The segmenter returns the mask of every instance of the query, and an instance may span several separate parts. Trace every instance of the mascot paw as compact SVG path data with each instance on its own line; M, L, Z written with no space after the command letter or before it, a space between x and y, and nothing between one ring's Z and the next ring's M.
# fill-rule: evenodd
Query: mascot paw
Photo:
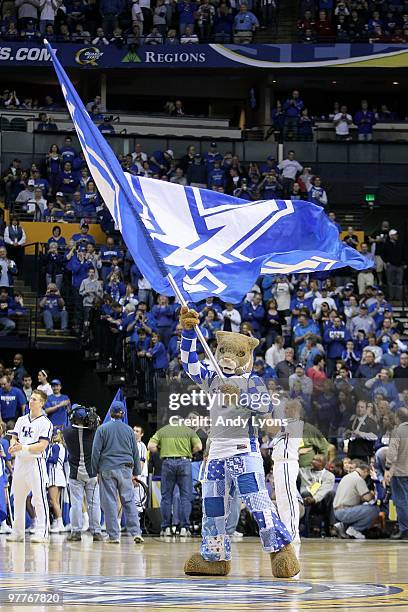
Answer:
M216 576L225 576L229 574L231 567L231 561L219 561L211 562L204 560L200 553L194 553L185 563L184 568L185 575Z
M184 330L189 330L193 329L197 325L199 325L199 316L196 311L185 306L181 308L179 320L181 325Z
M297 575L300 571L300 566L293 546L289 544L277 552L270 554L272 571L273 576L279 578L289 578Z
M219 391L220 391L223 397L223 404L227 406L235 406L238 404L240 395L240 390L237 386L230 384L224 384L219 387Z

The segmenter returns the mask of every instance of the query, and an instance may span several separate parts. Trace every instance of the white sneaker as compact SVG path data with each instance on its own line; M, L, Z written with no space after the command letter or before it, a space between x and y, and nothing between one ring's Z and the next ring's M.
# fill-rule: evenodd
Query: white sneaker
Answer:
M136 535L134 539L134 542L137 543L144 543L144 538L140 535Z
M243 538L244 536L244 534L240 532L236 531L235 530L231 537L236 538Z
M180 530L180 537L191 537L191 533L190 530L184 527L183 526Z
M366 539L365 535L351 526L349 526L346 531L346 534L355 539L360 540L364 540Z
M88 531L89 527L89 516L87 512L83 513L83 523L82 530L80 531L84 532Z
M30 541L30 542L35 543L48 543L49 541L48 537L46 537L34 534L34 535L31 536Z
M172 535L171 529L170 527L166 527L165 529L161 531L160 536L167 537L171 537Z
M36 526L35 521L33 521L31 527L29 528L29 532L30 534L34 534L36 531Z
M11 542L24 542L24 536L11 532L6 538L6 541Z
M3 521L1 524L0 530L0 534L7 534L12 533L12 529L11 528L6 522L7 521Z
M53 522L52 526L51 524L50 532L53 533L60 533L64 531L65 529L62 520L62 518L60 518Z

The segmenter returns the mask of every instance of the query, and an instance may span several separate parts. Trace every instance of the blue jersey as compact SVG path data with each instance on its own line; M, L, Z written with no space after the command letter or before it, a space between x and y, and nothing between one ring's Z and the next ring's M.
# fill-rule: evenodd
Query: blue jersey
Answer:
M16 387L11 387L9 391L5 391L4 389L1 389L0 394L0 410L2 421L6 422L11 419L14 419L20 417L22 413L21 410L24 405L27 404L27 399L23 391Z

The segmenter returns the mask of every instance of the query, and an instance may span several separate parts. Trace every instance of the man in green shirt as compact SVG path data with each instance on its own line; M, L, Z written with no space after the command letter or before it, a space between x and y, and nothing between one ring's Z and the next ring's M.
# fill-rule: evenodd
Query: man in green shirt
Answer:
M159 452L162 460L161 481L161 500L162 528L161 535L171 536L171 522L174 488L177 483L180 492L181 510L180 515L181 523L180 536L185 537L189 535L192 492L192 473L191 464L192 454L201 450L202 446L201 440L193 430L183 425L173 425L169 424L158 430L149 441L147 449L151 452Z

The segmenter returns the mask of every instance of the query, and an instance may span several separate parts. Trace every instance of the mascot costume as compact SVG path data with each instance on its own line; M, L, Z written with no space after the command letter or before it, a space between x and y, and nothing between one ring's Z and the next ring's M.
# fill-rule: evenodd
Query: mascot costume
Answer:
M255 420L257 414L266 416L272 412L272 405L265 385L259 377L251 375L253 360L253 351L258 344L258 340L239 333L220 331L216 333L217 341L216 359L224 376L223 380L213 371L200 362L196 350L197 338L194 327L200 323L197 311L182 307L180 317L182 327L181 356L183 367L191 379L209 393L217 394L217 400L210 409L211 425L208 460L205 470L203 486L203 510L201 551L192 555L185 563L184 570L187 575L226 575L230 572L231 554L230 538L226 533L226 519L236 490L258 524L263 550L270 554L272 573L274 577L287 578L295 576L300 570L290 534L278 517L265 485L263 462L259 449ZM258 401L261 396L265 403Z

